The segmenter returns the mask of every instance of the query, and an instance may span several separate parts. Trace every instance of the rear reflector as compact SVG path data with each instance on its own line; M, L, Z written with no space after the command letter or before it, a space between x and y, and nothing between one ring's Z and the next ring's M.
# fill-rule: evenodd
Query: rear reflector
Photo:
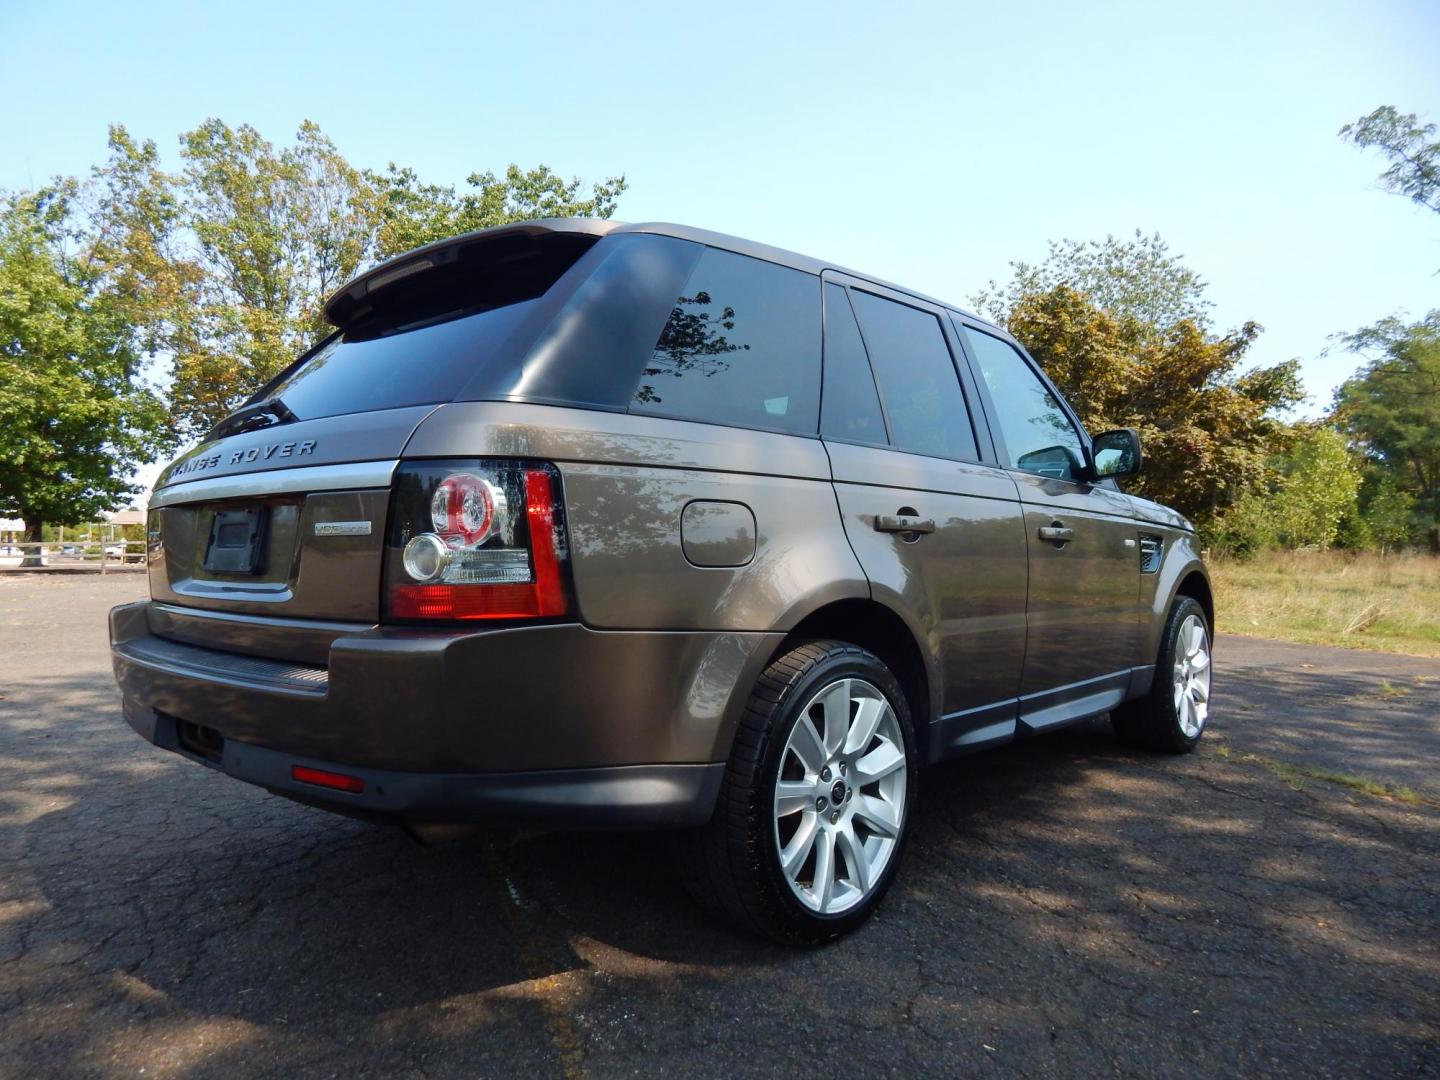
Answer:
M362 778L297 765L292 767L291 776L293 780L322 787L353 793L362 793L365 785Z

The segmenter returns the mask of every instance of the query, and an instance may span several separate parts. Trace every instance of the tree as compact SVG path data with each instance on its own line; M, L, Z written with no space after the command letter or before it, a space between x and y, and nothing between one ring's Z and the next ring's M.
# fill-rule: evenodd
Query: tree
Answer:
M514 221L553 216L610 216L626 185L623 175L598 183L586 197L577 178L567 182L543 164L526 171L512 164L501 177L489 172L470 174L467 191L421 181L415 171L392 164L383 174L355 169L313 122L302 122L292 145L276 147L248 124L235 127L214 118L181 136L182 171L171 174L159 169L152 143L137 145L123 127L111 128L111 161L100 172L126 212L120 242L153 304L141 312L149 335L171 359L174 371L169 400L175 425L187 436L198 437L328 330L321 313L329 295L374 261L458 233Z
M421 183L414 170L391 163L384 173L366 172L366 178L379 195L381 219L377 239L377 254L388 257L434 241L467 232L513 222L552 217L582 217L611 218L627 183L623 174L592 185L589 197L581 197L581 181L577 178L565 181L543 164L527 171L511 163L502 178L491 172L473 173L465 180L471 191L459 192L452 186Z
M1400 114L1392 105L1379 108L1340 129L1339 136L1362 148L1379 148L1392 163L1380 178L1386 189L1440 214L1440 139L1436 139L1437 129L1435 123L1421 125L1416 114Z
M1302 398L1296 363L1289 362L1241 373L1240 366L1261 329L1252 323L1219 338L1188 317L1166 324L1142 320L1133 304L1121 300L1109 311L1068 283L1037 292L1013 292L1016 301L1004 312L1003 322L1060 387L1089 431L1129 425L1140 430L1147 460L1143 474L1128 486L1138 494L1170 504L1207 527L1247 492L1265 492L1274 474L1270 458L1288 444L1288 429L1276 415ZM1190 294L1193 308L1202 298L1178 281L1168 295Z
M1393 316L1339 339L1351 350L1369 356L1367 362L1336 391L1334 418L1375 468L1393 478L1396 489L1409 495L1425 526L1440 527L1440 310L1433 311L1420 321L1408 324Z
M106 257L122 229L100 209L96 218L82 213L82 203L93 193L72 180L61 180L42 190L0 196L0 514L19 516L24 521L27 541L40 542L45 523L76 524L114 507L138 489L130 481L136 463L150 459L170 443L162 400L138 378L144 357L132 281Z
M303 122L292 146L277 149L248 124L234 128L214 119L181 136L184 169L179 175L158 180L180 206L180 223L195 243L174 258L199 269L196 302L186 314L172 323L171 351L174 369L170 406L177 423L190 435L200 435L323 333L322 301L374 257L379 214L377 196L362 175L347 163L315 124Z
M1120 319L1135 319L1135 330L1168 328L1185 319L1204 329L1207 325L1210 302L1204 299L1205 282L1178 257L1170 254L1168 246L1157 233L1146 237L1137 228L1134 240L1124 241L1108 235L1104 241L1051 240L1046 259L1038 265L1012 261L1012 279L1003 286L992 279L987 288L971 299L976 309L1001 322L1026 297L1067 286L1086 297L1096 307Z
M1342 521L1355 514L1361 479L1359 468L1349 452L1344 436L1328 426L1312 426L1302 432L1282 467L1283 479L1270 507L1280 539L1290 547L1330 547L1337 539Z

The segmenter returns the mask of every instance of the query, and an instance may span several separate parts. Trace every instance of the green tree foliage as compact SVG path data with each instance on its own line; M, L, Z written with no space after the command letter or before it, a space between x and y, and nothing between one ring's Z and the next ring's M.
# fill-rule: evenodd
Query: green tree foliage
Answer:
M1365 463L1358 500L1354 508L1347 512L1341 522L1337 542L1342 546L1353 549L1378 549L1382 552L1403 546L1411 539L1414 531L1412 520L1413 496L1401 489L1392 475L1375 469L1372 463Z
M163 402L139 380L146 342L140 330L147 302L139 275L121 256L128 245L141 246L139 238L128 235L124 216L114 214L109 187L62 181L42 190L0 196L0 514L24 520L28 539L39 541L45 523L74 524L120 504L137 489L130 481L136 463L148 460L170 443Z
M1387 189L1440 214L1440 141L1435 123L1421 125L1416 114L1400 114L1392 105L1379 108L1340 129L1339 135L1360 148L1379 148L1391 163L1380 179Z
M153 300L142 312L148 337L172 358L171 413L177 428L192 437L202 434L325 332L322 302L343 283L375 261L443 237L507 222L554 216L610 216L625 185L624 177L609 178L584 195L579 179L564 180L544 165L526 171L512 164L501 177L489 172L471 174L465 191L423 182L413 170L392 165L384 173L356 170L313 122L302 123L291 146L275 146L250 125L232 127L214 118L180 137L182 168L174 174L161 171L152 143L137 144L121 126L111 129L111 159L99 174L115 198L124 229L115 239L135 268L136 292Z
M312 122L302 123L293 145L278 149L247 124L233 129L217 119L181 136L184 169L166 180L181 209L181 221L193 244L180 260L199 269L198 303L175 323L171 404L176 420L192 435L204 431L323 333L320 311L323 300L374 256L378 207L374 191Z
M472 173L465 182L470 190L458 192L453 186L422 183L414 170L391 164L384 173L367 172L366 177L380 199L380 222L377 239L377 254L388 257L449 236L518 221L555 217L611 217L627 184L623 174L595 184L587 197L581 194L582 182L577 178L565 181L543 164L527 171L512 163L501 178L492 172Z
M1440 526L1440 309L1412 324L1392 317L1341 338L1348 348L1368 357L1366 363L1336 391L1334 417L1376 471L1391 478L1395 491L1411 498L1420 525Z
M1272 492L1247 492L1239 497L1217 521L1213 522L1207 530L1207 542L1211 549L1221 554L1238 558L1247 558L1280 545L1280 536L1271 502Z
M1363 491L1359 515L1366 523L1371 545L1384 549L1398 547L1406 543L1411 537L1413 497L1401 488L1392 475L1379 475L1369 489Z
M1137 229L1133 240L1121 240L1109 235L1104 241L1051 241L1046 259L1042 263L1011 262L1012 280L1002 285L991 279L987 288L972 299L977 309L1002 322L1025 298L1067 286L1086 297L1096 307L1117 318L1134 320L1133 330L1158 332L1186 320L1203 329L1207 326L1210 303L1203 297L1205 282L1175 255L1157 233L1146 237Z
M1278 489L1269 505L1279 539L1288 546L1328 548L1335 543L1343 520L1356 515L1361 477L1359 467L1350 454L1344 435L1327 426L1313 426L1302 432L1285 460Z
M1103 294L1120 298L1112 311L1068 283L1030 292L1004 291L1015 299L1003 310L1003 323L1056 381L1090 432L1126 425L1138 428L1144 444L1146 463L1144 474L1129 486L1137 493L1173 506L1208 527L1246 492L1264 492L1273 475L1270 457L1287 444L1288 430L1276 415L1300 401L1302 393L1294 361L1241 373L1242 361L1260 330L1253 322L1222 338L1209 333L1191 316L1164 323L1140 317L1139 311L1199 311L1202 300L1194 276L1185 271L1171 288L1157 286L1157 295L1188 298L1183 304L1139 305L1125 299L1128 285ZM1141 267L1121 276L1133 283L1154 268L1146 247L1140 252ZM1050 280L1053 271L1046 271L1038 280Z

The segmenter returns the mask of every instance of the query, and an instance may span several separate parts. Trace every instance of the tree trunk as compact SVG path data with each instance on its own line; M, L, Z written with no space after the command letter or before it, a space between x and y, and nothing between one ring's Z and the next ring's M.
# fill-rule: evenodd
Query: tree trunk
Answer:
M42 534L43 522L38 519L25 518L24 538L26 542L40 543ZM24 554L20 566L25 567L38 567L42 565L39 548L21 548Z
M1440 556L1440 526L1432 526L1429 530L1429 543L1430 553L1436 556Z

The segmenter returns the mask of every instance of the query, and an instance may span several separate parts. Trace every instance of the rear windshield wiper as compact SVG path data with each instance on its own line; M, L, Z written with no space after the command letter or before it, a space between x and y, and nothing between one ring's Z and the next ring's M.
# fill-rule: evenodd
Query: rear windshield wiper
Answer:
M240 409L219 422L207 435L207 441L268 427L297 421L298 417L279 399L275 398Z

